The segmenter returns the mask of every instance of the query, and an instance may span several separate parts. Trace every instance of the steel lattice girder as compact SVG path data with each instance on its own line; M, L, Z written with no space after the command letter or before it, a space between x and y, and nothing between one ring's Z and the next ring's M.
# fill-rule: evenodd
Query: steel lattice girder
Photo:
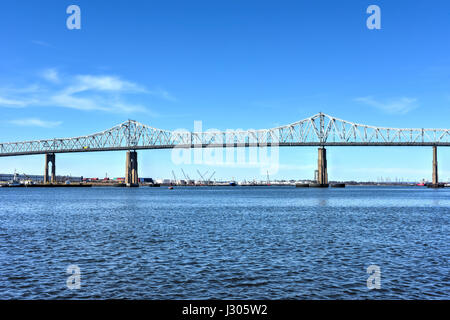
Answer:
M389 128L364 125L346 121L325 114L319 113L309 118L287 125L269 129L243 131L239 130L195 132L190 132L183 130L168 131L151 127L132 120L124 122L108 130L90 135L80 137L16 142L0 143L0 156L8 156L34 154L76 152L85 152L140 149L162 149L173 148L259 146L450 146L450 129L411 129Z

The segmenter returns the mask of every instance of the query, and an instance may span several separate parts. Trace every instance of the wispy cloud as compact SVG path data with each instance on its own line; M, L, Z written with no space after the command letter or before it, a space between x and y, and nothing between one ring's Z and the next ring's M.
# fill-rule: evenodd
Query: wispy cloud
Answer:
M130 113L137 112L147 112L148 110L145 106L137 104L128 103L123 101L119 98L104 98L99 96L93 97L77 97L73 95L65 93L57 94L51 97L49 103L56 106L73 109L88 111L92 110L96 110L108 112Z
M14 107L19 108L24 107L29 104L29 102L24 100L4 98L0 96L0 105L8 107Z
M9 123L20 126L29 126L36 127L49 128L53 128L58 126L62 124L62 122L60 121L47 121L36 118L23 118L25 119L20 119L10 120Z
M77 93L87 91L98 91L121 92L137 92L146 93L147 91L142 87L134 83L127 81L123 80L116 76L104 76L82 75L77 75L73 84L65 89L66 92L71 93Z
M42 77L48 81L55 83L58 83L60 79L59 78L59 74L57 70L55 69L47 69L42 72Z
M160 99L171 101L177 100L170 93L160 88L153 90L149 90L142 86L130 81L125 80L117 76L107 75L76 75L72 76L62 75L55 69L47 69L39 74L41 81L34 85L25 88L15 87L0 87L0 107L19 108L23 108L32 106L47 107L60 107L87 111L92 110L98 110L108 112L123 113L144 112L156 115L156 113L152 112L145 106L132 101L138 98L142 95L151 95ZM46 80L43 84L42 79Z
M355 99L355 101L364 103L365 104L378 109L384 112L392 114L405 114L411 111L417 107L417 99L413 98L406 97L402 97L388 100L383 102L376 100L373 97L370 96L366 97L360 97Z
M178 100L167 91L161 88L157 88L157 89L149 91L148 92L148 93L166 100L172 101L176 101Z
M54 46L44 41L38 40L32 40L31 42L36 45L45 47L54 48Z

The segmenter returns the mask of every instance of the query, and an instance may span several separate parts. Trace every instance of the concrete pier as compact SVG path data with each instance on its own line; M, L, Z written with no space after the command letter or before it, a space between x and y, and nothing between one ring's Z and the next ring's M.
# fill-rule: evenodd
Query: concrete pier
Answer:
M438 168L437 151L437 146L433 146L433 167L432 180L432 184L434 185L438 185L439 182L438 177Z
M320 185L328 185L327 163L326 152L326 148L322 147L318 149L318 176L317 183Z
M441 188L445 187L445 184L443 183L439 183L438 174L438 169L437 150L437 146L433 146L433 162L432 183L427 185L430 188Z
M138 167L137 152L135 151L128 151L126 155L126 162L125 179L125 183L130 186L134 185L138 185L139 181L138 176Z
M45 164L44 179L44 183L50 183L48 182L55 183L56 181L56 173L55 158L55 154L53 153L49 153L51 154L45 154ZM49 180L49 173L48 166L50 162L51 164L51 180Z

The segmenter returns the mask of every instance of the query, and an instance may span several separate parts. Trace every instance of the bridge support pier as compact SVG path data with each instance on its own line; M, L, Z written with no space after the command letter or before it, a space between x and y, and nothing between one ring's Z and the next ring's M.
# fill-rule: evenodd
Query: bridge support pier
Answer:
M51 154L45 154L45 164L44 179L44 183L49 183L49 170L48 166L50 162L51 164L51 178L50 182L55 184L56 180L56 173L55 158L55 154L53 153L49 153Z
M432 183L427 185L429 186L427 187L434 188L440 188L444 187L444 183L439 183L438 174L438 169L437 150L437 146L433 146L433 164L432 179Z
M126 162L125 179L125 183L129 186L138 186L139 181L138 178L138 167L137 152L135 151L128 151L126 155Z
M432 183L433 185L437 185L439 183L438 176L438 169L437 152L437 146L433 146L433 168L432 179Z
M317 183L320 185L324 185L322 186L328 185L327 163L326 152L326 148L322 147L318 149L318 178Z

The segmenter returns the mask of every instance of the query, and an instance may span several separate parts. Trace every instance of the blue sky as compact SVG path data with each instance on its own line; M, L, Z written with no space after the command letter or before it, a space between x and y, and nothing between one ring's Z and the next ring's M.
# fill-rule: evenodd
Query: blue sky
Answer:
M128 119L134 119L157 128L170 129L185 128L192 131L195 120L202 120L204 129L269 128L306 118L321 111L346 120L367 124L392 127L449 128L450 110L450 3L446 1L272 1L215 0L211 1L81 1L11 1L3 3L0 12L0 138L1 142L84 135L107 129ZM377 180L380 176L413 180L431 177L431 148L347 148L328 148L329 179ZM171 150L139 151L140 177L170 177L172 168L181 177L180 167L197 178L196 170L215 172L218 179L263 179L260 167L238 166L175 165L171 160ZM98 177L124 175L125 154L121 152L57 155L57 173ZM280 148L280 169L272 178L312 178L317 159L317 148ZM0 158L0 172L42 173L44 162L42 156ZM68 30L66 9L71 3L81 7L81 30ZM381 30L368 30L366 7L376 3L381 9ZM439 148L440 175L443 180L450 179L450 149Z

